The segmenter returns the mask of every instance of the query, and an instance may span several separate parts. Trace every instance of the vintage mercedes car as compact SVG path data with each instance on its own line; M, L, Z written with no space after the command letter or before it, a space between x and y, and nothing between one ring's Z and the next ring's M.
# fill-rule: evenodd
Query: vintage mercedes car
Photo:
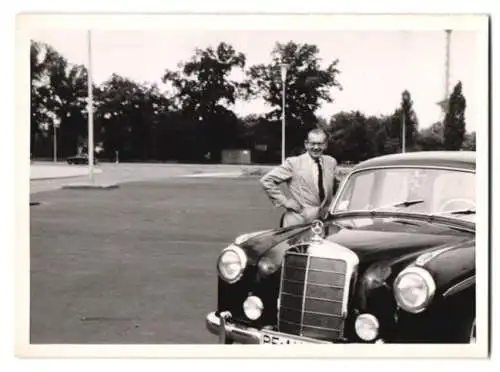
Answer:
M317 343L474 343L476 338L475 313L476 308L475 283L475 152L418 152L388 155L367 160L355 166L342 182L327 215L311 223L284 228L278 228L241 235L223 249L217 261L218 281L217 308L206 316L207 329L219 337L219 343L268 344Z

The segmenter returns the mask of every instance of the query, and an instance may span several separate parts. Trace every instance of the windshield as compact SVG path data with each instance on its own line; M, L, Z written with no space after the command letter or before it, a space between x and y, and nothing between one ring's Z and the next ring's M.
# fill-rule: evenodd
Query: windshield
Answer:
M455 170L420 168L383 168L362 171L352 174L346 182L335 204L332 208L333 213L364 210L393 210L417 213L452 215L457 218L473 219L475 215L476 202L475 187L475 173Z

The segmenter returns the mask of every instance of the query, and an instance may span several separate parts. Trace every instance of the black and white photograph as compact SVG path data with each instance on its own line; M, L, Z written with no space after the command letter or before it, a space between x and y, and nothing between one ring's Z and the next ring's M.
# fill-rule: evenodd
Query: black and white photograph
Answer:
M383 356L486 357L489 351L489 310L488 73L488 15L195 15L32 14L18 15L16 36L18 99L19 151L29 166L18 174L22 209L16 272L22 280L16 291L17 336L16 353L21 356L117 356L122 354L136 356L244 356Z

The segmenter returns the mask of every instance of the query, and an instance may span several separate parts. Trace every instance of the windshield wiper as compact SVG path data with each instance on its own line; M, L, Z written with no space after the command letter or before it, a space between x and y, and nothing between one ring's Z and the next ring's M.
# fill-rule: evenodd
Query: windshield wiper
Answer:
M416 200L412 200L400 202L393 205L391 206L396 207L408 207L412 205L423 203L425 201L422 199L418 199Z
M418 199L414 200L410 200L398 202L394 204L383 206L376 208L372 209L371 211L377 211L382 209L391 208L407 207L418 204L422 203L425 201L422 199Z
M465 215L476 214L476 211L473 209L468 208L470 209L462 209L449 211L445 211L438 214L443 214L460 215Z

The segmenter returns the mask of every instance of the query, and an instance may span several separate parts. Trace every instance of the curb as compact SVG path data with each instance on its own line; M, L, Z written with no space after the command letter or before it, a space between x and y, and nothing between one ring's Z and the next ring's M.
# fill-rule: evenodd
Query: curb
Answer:
M96 189L103 189L101 190L115 189L119 188L118 184L114 183L105 184L95 183L83 182L81 183L77 183L64 185L60 188L63 189L83 190Z
M235 178L242 177L244 174L241 172L214 172L210 173L209 172L205 173L198 173L182 175L181 175L177 177L188 178Z
M74 178L85 177L88 175L65 175L63 176L52 176L42 177L30 178L30 181L37 181L52 180L63 179Z
M30 165L30 174L29 181L36 181L51 180L73 178L79 178L88 176L89 172L87 168L83 168L71 167L64 165ZM103 170L99 168L94 169L94 174L99 174L103 173Z

